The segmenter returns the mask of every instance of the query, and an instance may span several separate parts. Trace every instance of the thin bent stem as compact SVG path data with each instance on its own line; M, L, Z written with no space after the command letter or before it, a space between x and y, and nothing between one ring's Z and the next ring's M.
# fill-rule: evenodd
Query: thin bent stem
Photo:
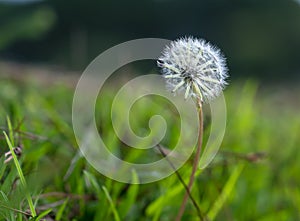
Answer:
M202 103L200 99L198 99L197 102L198 109L199 125L199 133L197 146L196 153L193 163L192 171L188 185L188 191L186 191L186 192L179 210L178 214L176 218L176 221L180 221L182 217L185 210L186 205L189 195L190 195L192 186L194 182L196 172L198 168L202 146L203 134L203 116ZM203 216L202 213L199 213L200 217L200 220L203 220Z
M20 213L27 216L31 216L31 214L26 212L24 212L24 211L9 207L5 205L2 205L0 202L0 207L2 207L9 210L19 213Z
M199 207L195 200L191 194L190 190L187 185L184 181L182 177L171 161L170 161L165 153L162 148L160 144L157 145L157 146L160 152L166 159L174 171L179 180L182 184L183 185L185 190L192 202L197 211L199 217L201 217L201 212Z

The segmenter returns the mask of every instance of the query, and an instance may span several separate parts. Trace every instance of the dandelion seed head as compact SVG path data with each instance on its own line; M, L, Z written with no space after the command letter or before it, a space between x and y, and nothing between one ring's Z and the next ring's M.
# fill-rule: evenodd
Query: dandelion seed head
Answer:
M185 98L192 97L200 98L204 102L208 102L218 96L227 85L226 80L228 76L225 58L219 49L204 40L190 37L184 37L186 38L181 38L170 43L170 45L166 46L161 55L157 60L157 64L166 80L167 88L173 92L179 92L185 89Z

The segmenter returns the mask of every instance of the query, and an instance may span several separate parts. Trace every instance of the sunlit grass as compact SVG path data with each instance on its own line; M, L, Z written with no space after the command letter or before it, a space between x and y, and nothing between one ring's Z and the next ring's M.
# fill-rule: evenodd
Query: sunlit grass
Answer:
M28 212L32 209L23 189L24 179L37 214L58 220L174 220L185 190L175 175L155 183L142 185L129 185L113 181L103 176L93 169L80 154L73 133L71 121L71 110L73 90L62 85L50 85L46 88L38 84L27 82L21 83L3 79L0 83L0 123L1 131L6 131L7 137L0 134L0 220L29 220ZM203 171L198 171L195 186L191 192L204 213L213 220L299 220L300 187L300 152L299 145L300 117L295 105L275 106L273 94L261 93L258 83L251 81L232 83L225 93L227 104L227 129L221 149L212 164ZM102 93L105 99L100 102L101 106L97 106L96 118L100 120L99 130L110 149L127 160L134 162L143 162L161 158L157 153L147 152L148 159L143 159L144 155L143 151L120 151L122 144L115 135L109 119L109 106L113 95L110 90ZM151 104L142 101L134 107L133 129L139 133L146 132L149 116L167 109L171 106L161 99L153 99ZM163 145L175 145L179 131L174 128L176 116L165 113L169 128ZM24 148L20 158L4 163L4 154L20 143ZM196 220L196 210L190 202L182 220ZM179 170L187 183L191 168L190 162ZM205 126L209 128L209 116L206 116ZM133 179L137 179L136 174L127 174ZM7 115L12 123L6 121ZM122 117L122 109L118 114ZM18 161L20 167L15 168ZM20 172L24 175L21 179Z

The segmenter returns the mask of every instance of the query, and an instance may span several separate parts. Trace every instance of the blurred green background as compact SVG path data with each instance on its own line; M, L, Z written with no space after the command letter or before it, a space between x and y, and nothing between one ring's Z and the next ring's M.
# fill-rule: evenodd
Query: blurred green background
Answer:
M192 36L204 38L221 48L227 59L230 77L228 87L225 91L227 110L227 128L220 151L210 166L204 170L199 170L192 193L204 214L209 220L266 221L300 221L300 117L299 113L300 35L300 2L293 0L242 0L216 0L204 1L186 0L111 1L10 0L0 0L0 220L17 221L30 220L29 207L14 162L5 163L5 154L9 149L2 131L6 131L15 146L23 145L23 152L18 158L38 215L42 215L49 220L90 220L163 221L174 220L185 191L175 175L154 183L143 185L131 185L116 182L101 175L80 155L72 127L72 99L77 80L84 69L95 57L108 48L128 40L152 37L174 39L184 36ZM96 118L99 122L99 132L108 146L127 161L146 162L161 155L131 150L118 139L111 125L110 108L113 97L120 86L134 73L147 74L157 71L154 62L146 61L123 67L114 74L100 94L102 98L97 104ZM136 132L147 133L149 118L154 114L163 112L171 129L167 131L164 146L173 146L179 135L177 116L162 99L148 98L134 106L132 124ZM198 220L195 207L189 202L182 220ZM191 171L191 161L179 170L186 182ZM210 117L206 108L204 142L209 135ZM116 114L122 117L124 112L121 107ZM137 179L134 172L127 176Z

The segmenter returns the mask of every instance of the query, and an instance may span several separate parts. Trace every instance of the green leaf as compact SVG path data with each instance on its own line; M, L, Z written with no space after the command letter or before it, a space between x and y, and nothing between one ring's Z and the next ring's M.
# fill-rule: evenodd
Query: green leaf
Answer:
M6 209L5 212L6 217L8 213L11 221L15 220L14 216L14 212L13 211L8 209L7 207L8 207L7 205L9 204L9 200L6 194L2 191L0 191L0 193L3 199L0 200L0 208L2 207Z
M243 162L236 167L230 176L224 187L222 191L218 197L209 211L207 215L207 216L209 219L210 220L214 220L221 209L230 195L235 186L236 183L245 165Z
M98 183L94 175L85 170L83 172L84 176L89 183L86 185L90 186L95 189L98 195L100 194L101 190L101 188Z
M0 157L0 180L1 180L4 174L6 168L6 164L4 162L4 156L2 157Z
M116 211L116 207L108 191L105 186L102 186L102 190L104 191L106 197L110 204L114 217L115 221L121 221L120 217L117 210Z
M10 140L13 147L15 146L14 139L14 132L11 122L10 118L7 116L7 120L8 130Z
M26 197L29 205L32 216L35 217L36 215L36 214L33 203L32 199L28 191L26 181L16 155L14 151L13 147L8 136L7 135L5 131L3 131L5 138L10 150L13 157L14 163L16 167L22 184L24 188L26 193Z
M67 204L69 200L69 199L68 197L60 207L57 212L55 218L56 221L60 221L62 217L63 213L65 210Z
M127 192L125 197L124 198L124 202L123 200L118 207L122 218L124 221L124 219L130 210L133 205L135 204L138 193L139 188L139 184L136 184L139 183L138 176L135 170L133 170L132 173L132 183L136 183L134 184L131 184Z
M51 208L47 210L46 210L41 213L35 218L34 219L35 221L39 221L44 217L49 214L52 210Z

